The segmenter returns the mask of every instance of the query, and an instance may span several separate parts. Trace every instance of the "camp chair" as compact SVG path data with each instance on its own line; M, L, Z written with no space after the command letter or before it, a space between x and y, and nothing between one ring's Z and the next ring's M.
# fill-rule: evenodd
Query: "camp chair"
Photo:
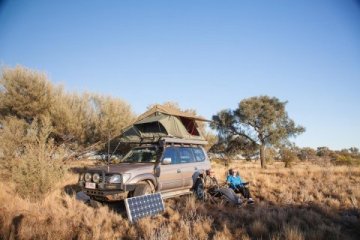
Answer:
M229 188L233 189L235 193L240 194L247 198L250 196L250 191L248 187L249 182L245 182L244 181L243 186L239 187L234 185L227 182ZM229 169L226 174L226 179L228 176L233 174L232 171L234 170L230 169ZM251 198L250 200L251 204L253 201ZM239 175L237 172L237 176Z
M222 187L210 189L206 189L205 187L205 183L204 181L206 176L202 174L200 174L196 181L193 189L195 196L198 200L205 201L207 201L214 204L227 205L227 204L240 205L242 202L240 198L235 194L234 194L233 190L227 187Z
M226 181L227 185L231 188L237 193L238 193L239 189L235 186L231 184ZM226 174L226 178L227 180L228 176L232 175L232 171L234 170L230 169L228 171L227 169L225 176ZM250 183L248 182L244 182L243 185L245 187ZM237 176L239 176L239 173L237 173Z

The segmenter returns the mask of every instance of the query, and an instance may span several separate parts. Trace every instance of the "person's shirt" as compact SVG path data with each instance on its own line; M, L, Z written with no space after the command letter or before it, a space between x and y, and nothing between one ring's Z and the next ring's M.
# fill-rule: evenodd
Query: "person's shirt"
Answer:
M206 176L204 181L205 187L205 188L210 189L218 188L219 187L217 179L215 177L207 176Z
M227 182L231 185L229 186L237 187L235 186L240 186L244 185L244 182L239 175L236 176L230 175L227 178Z

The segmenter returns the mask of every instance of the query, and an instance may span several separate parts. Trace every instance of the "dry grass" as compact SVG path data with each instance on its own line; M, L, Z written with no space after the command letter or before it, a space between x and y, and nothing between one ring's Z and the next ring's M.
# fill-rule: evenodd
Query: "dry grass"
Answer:
M68 173L65 179L54 191L41 201L33 202L25 200L14 194L13 184L0 184L0 238L37 239L176 239L310 239L359 239L360 235L359 205L360 197L360 167L340 167L330 166L326 168L314 165L304 164L298 164L287 170L281 165L273 164L263 171L258 164L241 162L231 164L238 166L242 175L246 180L251 181L251 190L256 202L255 206L244 206L240 208L219 206L198 202L192 197L183 197L167 200L165 213L152 218L145 218L134 224L129 224L121 207L105 206L94 209L76 200L64 191L70 189L77 179L75 174ZM224 166L217 164L214 168L219 179L224 179L226 170Z

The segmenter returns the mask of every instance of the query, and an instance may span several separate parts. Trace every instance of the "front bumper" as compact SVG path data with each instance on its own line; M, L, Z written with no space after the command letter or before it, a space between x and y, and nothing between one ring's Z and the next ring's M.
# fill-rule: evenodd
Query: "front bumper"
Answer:
M82 188L83 192L91 198L94 199L101 201L118 201L127 198L129 192L131 192L135 190L136 185L134 184L111 184L97 183L95 189L91 189L85 188L85 181L79 181L78 185Z
M87 189L84 189L84 193L90 197L91 199L95 199L95 200L108 202L115 201L119 201L124 199L127 198L128 192L123 192L107 191Z

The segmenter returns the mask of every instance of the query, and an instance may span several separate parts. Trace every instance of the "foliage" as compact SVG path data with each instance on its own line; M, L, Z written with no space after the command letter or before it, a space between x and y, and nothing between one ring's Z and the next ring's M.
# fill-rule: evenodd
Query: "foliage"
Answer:
M15 117L6 117L2 122L3 127L0 130L0 166L1 166L0 170L0 174L6 178L11 178L12 167L15 163L14 164L14 159L19 157L24 151L25 145L28 141L27 134L28 124L23 120L19 119Z
M16 192L22 197L34 200L39 199L55 187L56 183L62 179L65 170L62 161L65 155L64 149L60 147L56 147L53 142L49 137L51 130L49 120L44 119L39 125L39 121L33 121L32 124L26 124L24 120L20 120L14 117L7 117L4 126L0 132L0 147L4 154L0 158L1 173L2 179L11 179L15 185Z
M208 143L205 147L206 150L208 151L218 140L217 136L211 132L205 130L204 133L204 137Z
M316 150L313 149L309 147L307 147L299 149L298 156L299 159L303 161L314 160L316 159L317 153L316 155Z
M275 161L278 157L278 153L276 149L272 147L269 147L265 149L265 153L266 161L267 163Z
M337 165L360 165L360 155L357 151L353 151L354 149L355 148L351 148L349 149L344 149L340 151L331 151L329 154L333 163Z
M9 116L15 116L21 119L23 119L30 123L35 118L41 118L48 115L53 104L53 88L43 73L40 73L18 66L13 69L5 68L0 79L0 117Z
M261 166L265 168L265 146L269 146L282 143L287 141L289 137L293 137L305 131L305 129L301 126L297 126L293 120L289 118L285 108L286 102L282 102L275 97L261 96L257 97L252 97L241 101L237 109L233 110L223 110L213 116L213 122L211 125L212 128L217 130L219 135L219 139L229 142L236 141L239 143L245 143L249 142L257 146L260 150Z
M120 99L88 93L81 94L71 93L66 93L61 87L51 84L44 73L37 72L20 66L14 68L4 68L1 75L0 82L0 121L3 121L7 117L15 117L30 124L36 119L40 121L45 118L49 118L52 128L52 136L56 143L73 143L74 147L87 146L99 142L106 142L108 138L119 134L120 130L130 124L135 118L133 113L129 104Z
M351 147L351 149L350 147L348 151L352 154L359 155L360 154L359 149L360 148L355 147Z
M72 139L83 145L87 145L99 142L105 142L109 139L119 134L120 131L131 123L134 119L134 115L131 111L130 105L119 99L93 94L85 93L81 95L75 94L66 94L61 91L59 91L55 101L59 107L53 109L51 113L57 136L58 136L65 140Z
M64 92L62 88L54 85L49 82L45 74L18 66L14 68L4 68L1 74L0 81L0 173L1 179L11 179L15 185L17 193L24 198L38 199L53 189L56 184L62 177L64 173L63 159L69 156L69 151L65 149L70 146L74 151L98 142L106 142L108 138L118 134L120 130L132 122L134 118L130 105L119 99L93 94L71 94Z
M324 147L318 147L316 152L317 156L321 157L325 157L330 155L331 151L328 147L322 146Z
M292 149L286 148L282 148L279 153L280 153L280 157L283 162L285 163L285 167L291 167L292 163L298 159L296 154Z

